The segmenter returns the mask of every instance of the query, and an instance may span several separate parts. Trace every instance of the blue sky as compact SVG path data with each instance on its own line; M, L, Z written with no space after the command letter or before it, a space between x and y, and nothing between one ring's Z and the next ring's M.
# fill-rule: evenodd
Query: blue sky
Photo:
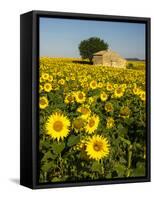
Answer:
M40 18L40 56L61 57L80 57L78 46L81 41L90 37L99 37L109 44L110 49L117 52L122 56L126 58L136 58L145 59L145 25L143 24L132 23L112 22L95 21L70 19L46 18Z

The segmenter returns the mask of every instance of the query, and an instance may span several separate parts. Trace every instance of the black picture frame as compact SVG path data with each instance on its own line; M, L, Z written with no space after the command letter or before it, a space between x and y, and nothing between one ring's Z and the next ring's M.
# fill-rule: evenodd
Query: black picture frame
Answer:
M121 16L99 15L94 14L72 13L57 12L41 11L33 11L21 14L20 19L20 184L33 189L62 187L79 186L96 185L109 184L130 183L145 182L149 182L151 177L150 173L151 169L150 158L150 145L151 141L150 130L150 68L151 60L150 56L151 52L150 43L151 42L150 35L150 18L133 17ZM63 18L66 19L77 19L105 21L122 22L144 23L146 26L146 95L147 93L146 99L147 107L146 105L147 132L147 136L146 141L147 145L146 154L147 158L146 169L146 177L132 178L123 179L121 178L117 179L97 181L88 182L79 182L51 183L39 184L38 179L38 146L39 140L38 136L39 120L39 109L38 102L39 96L38 92L39 82L38 80L39 74L39 17Z

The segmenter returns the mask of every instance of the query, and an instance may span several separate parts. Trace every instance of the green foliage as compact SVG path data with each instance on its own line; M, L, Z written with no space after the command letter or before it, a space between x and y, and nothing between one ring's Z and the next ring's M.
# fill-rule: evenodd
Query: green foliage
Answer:
M52 149L55 154L60 154L63 150L65 147L65 143L63 142L59 143L56 142L52 143Z
M102 173L103 172L103 168L102 164L97 161L93 162L93 163L91 167L91 169L93 172L97 172Z
M131 175L135 177L145 176L146 175L145 172L146 174L145 169L145 162L137 162L135 170L132 171Z
M141 70L145 70L145 61L127 61L127 68L130 69Z
M66 144L70 147L76 144L80 141L80 137L78 136L72 135L68 138L68 143Z
M91 38L81 41L79 45L79 49L81 57L84 59L88 58L90 62L92 62L93 54L99 51L103 50L107 50L108 48L108 44L104 42L104 40L99 39L101 38L95 37L91 37Z

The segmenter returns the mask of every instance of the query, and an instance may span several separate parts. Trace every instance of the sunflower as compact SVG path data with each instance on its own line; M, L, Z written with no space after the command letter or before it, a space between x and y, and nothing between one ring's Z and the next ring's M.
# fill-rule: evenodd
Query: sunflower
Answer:
M117 87L114 91L114 96L117 98L119 98L123 96L124 94L124 89L123 88L119 86L120 87Z
M102 100L103 102L107 100L108 96L105 92L102 92L100 95L101 102Z
M122 84L121 86L124 90L128 87L127 86L126 84Z
M139 96L143 102L144 101L146 100L146 95L144 91L141 91L139 95Z
M97 87L97 81L94 80L90 82L90 88L92 89L96 89Z
M50 92L52 89L52 85L49 83L45 83L44 86L44 91L46 92Z
M43 73L42 76L43 81L44 80L48 80L49 76L49 74L47 73Z
M135 95L139 95L140 93L140 89L136 87L133 88L133 92Z
M64 85L65 84L65 80L63 79L61 79L57 82L61 85Z
M86 97L85 93L81 91L77 91L76 93L75 91L75 98L77 103L84 103L86 99Z
M103 83L101 82L98 83L98 88L102 88L103 87Z
M77 109L77 112L81 113L81 116L80 117L84 119L87 119L90 115L91 112L88 106L86 105L84 106L82 106Z
M39 92L40 94L43 90L43 86L41 85L39 85Z
M53 81L53 76L51 75L49 75L48 81L51 82Z
M105 104L105 110L108 112L112 112L114 109L112 103L108 102Z
M98 116L96 115L94 115L90 117L89 116L87 124L85 128L86 132L90 134L94 132L98 127L99 121L100 121Z
M75 80L75 76L72 76L71 79L72 80L74 81Z
M41 83L44 82L44 78L43 80L42 75L39 79L40 84Z
M123 106L120 110L120 116L125 119L125 118L129 118L129 117L131 113L131 111L128 106Z
M48 99L45 97L40 97L39 100L39 105L40 109L45 109L48 105Z
M89 105L90 104L94 103L95 99L94 97L89 97L88 100Z
M75 120L74 118L73 125L73 129L76 131L74 132L79 132L83 130L84 128L85 121L81 118L76 118Z
M65 104L70 104L74 102L74 97L73 93L70 93L66 95L65 100L64 99Z
M118 86L118 84L114 84L114 88L117 88Z
M70 122L68 118L62 114L58 113L53 113L55 114L50 115L46 123L46 128L47 134L51 136L53 139L57 139L59 141L61 139L63 140L69 133Z
M89 139L86 144L86 149L87 155L88 155L90 159L99 160L108 156L109 152L109 144L107 138L97 135L95 135Z
M113 89L113 85L111 83L107 83L106 87L107 91L112 91Z
M107 120L107 124L106 125L107 129L109 129L113 127L114 127L115 123L114 125L114 119L112 117L108 117Z

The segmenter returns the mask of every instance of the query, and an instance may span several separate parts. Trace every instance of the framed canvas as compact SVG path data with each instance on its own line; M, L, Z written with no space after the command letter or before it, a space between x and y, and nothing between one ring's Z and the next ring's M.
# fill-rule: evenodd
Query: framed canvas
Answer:
M121 183L144 182L150 181L150 18L69 13L38 11L32 11L21 15L20 19L20 58L21 76L20 74L21 86L21 111L20 152L20 184L32 188L41 188L75 186L108 184Z

